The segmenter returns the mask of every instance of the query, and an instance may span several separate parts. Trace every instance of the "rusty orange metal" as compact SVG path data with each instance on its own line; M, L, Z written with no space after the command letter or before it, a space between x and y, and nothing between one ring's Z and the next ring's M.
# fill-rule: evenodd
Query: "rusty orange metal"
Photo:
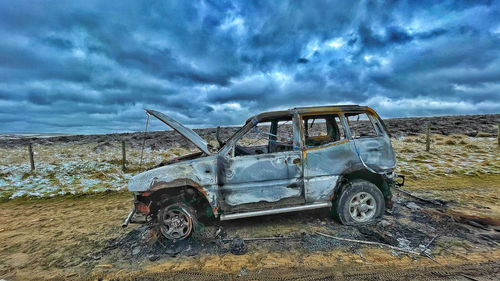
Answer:
M306 151L310 151L315 150L322 149L333 146L338 145L349 142L348 138L343 140L339 141L325 145L316 147L307 148L303 149Z
M150 211L150 210L149 206L141 202L140 201L137 205L137 209L143 214L145 215L149 215Z

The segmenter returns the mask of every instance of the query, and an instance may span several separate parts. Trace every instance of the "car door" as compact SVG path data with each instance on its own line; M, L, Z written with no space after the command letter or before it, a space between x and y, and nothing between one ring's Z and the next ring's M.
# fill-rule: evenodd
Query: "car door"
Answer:
M295 149L288 151L250 155L233 156L230 152L224 155L220 155L218 159L218 177L220 193L223 205L231 211L267 209L277 206L299 204L304 202L303 182L302 153L296 146ZM238 138L233 141L237 142ZM293 122L296 121L294 117Z
M335 187L340 176L346 168L359 161L356 157L352 144L347 137L342 115L336 114L308 114L302 116L304 131L303 141L304 143L303 149L304 159L304 180L305 198L307 203L313 203L326 202L331 200ZM322 123L323 118L330 118L335 120L338 135L330 140L326 140L322 143L312 143L307 141L308 138L314 139L319 137L308 134L308 120L315 120L317 125ZM315 129L317 134L327 134L326 124L322 130Z

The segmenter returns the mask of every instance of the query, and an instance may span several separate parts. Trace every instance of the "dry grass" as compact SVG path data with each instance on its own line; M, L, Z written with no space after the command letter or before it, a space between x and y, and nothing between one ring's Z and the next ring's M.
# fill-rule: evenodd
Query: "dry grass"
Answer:
M431 148L429 152L425 152L425 135L407 137L393 140L393 145L398 159L397 172L414 179L424 179L439 176L452 177L464 175L467 176L478 176L490 174L500 174L500 151L494 138L476 138L459 135L444 136L438 135L433 135L431 139Z
M1 158L0 169L0 201L23 196L53 196L67 194L77 194L110 190L120 190L125 188L129 179L139 171L141 149L127 148L127 171L121 171L122 164L121 155L121 143L116 142L104 145L92 144L77 145L73 144L49 145L35 145L33 149L36 168L35 172L30 171L28 154L26 148L6 149L0 149L0 154L5 156ZM183 147L175 146L167 150L152 151L151 149L144 149L143 167L150 167L169 159L190 153L191 151Z
M404 188L414 193L423 197L443 200L450 203L449 207L457 211L468 214L492 218L500 220L500 207L498 203L500 200L500 174L488 174L490 175L474 176L457 175L452 177L435 177L423 179L411 179L407 181Z
M495 135L490 133L482 132L478 132L476 135L476 137L494 137Z
M434 135L432 139L437 141L432 143L430 152L425 152L425 144L419 143L423 136L411 137L392 141L398 160L397 172L406 175L408 180L405 188L424 197L440 199L452 203L454 209L469 214L500 219L500 209L498 202L500 202L500 150L497 145L495 138L474 138L461 135L441 136Z
M98 192L106 190L120 190L125 188L129 179L139 171L141 149L127 148L127 171L123 172L121 168L121 143L117 142L102 144L61 144L48 146L42 145L33 146L36 165L36 173L30 173L28 154L26 148L7 149L1 148L0 152L3 156L0 160L0 200L24 196L53 196L65 194L77 194ZM500 162L499 151L495 138L473 138L461 135L452 135L448 136L432 135L431 152L425 152L425 135L420 135L392 140L398 160L397 172L404 174L411 178L418 178L423 179L441 176L453 177L459 175L466 175L475 176L500 173ZM156 150L144 149L143 167L150 167L169 159L194 152L178 145L165 150ZM244 139L240 142L244 145L264 145L264 140Z

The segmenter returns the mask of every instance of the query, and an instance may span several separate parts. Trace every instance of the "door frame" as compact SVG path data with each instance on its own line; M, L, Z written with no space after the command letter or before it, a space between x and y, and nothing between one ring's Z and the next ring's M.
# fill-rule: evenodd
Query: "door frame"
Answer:
M242 138L251 130L261 122L256 119L251 120L252 125L247 127L232 140L228 150L221 151L217 158L217 175L218 179L220 204L229 210L234 209L241 204L244 204L251 208L255 206L254 210L265 209L269 209L274 206L293 205L299 205L305 203L305 193L303 177L304 173L300 137L300 126L298 113L292 114L293 146L292 151L277 152L264 154L250 155L234 156L234 149L237 142ZM226 203L226 196L231 192L231 188L224 188L228 184L226 178L231 168L233 161L245 161L246 157L248 162L252 158L280 158L281 155L283 159L283 165L286 165L287 174L297 166L294 165L300 165L297 177L291 177L280 179L272 179L268 181L251 181L231 184L236 186L241 185L246 185L251 186L252 183L272 183L266 186L273 187L272 181L276 182L275 188L279 189L279 183L287 184L283 188L293 188L298 187L298 196L284 197L274 201L255 202L242 202L237 205L230 205ZM294 203L288 203L288 201L294 201ZM264 205L273 205L268 207Z
M335 189L342 174L345 169L343 163L339 162L338 166L332 167L331 172L324 175L316 176L310 176L308 152L314 151L314 152L327 150L331 151L338 147L350 153L347 154L354 155L352 152L352 140L348 125L345 119L344 112L321 111L317 112L300 114L301 137L303 165L304 190L307 203L327 202L331 201ZM344 132L344 139L314 147L307 147L305 143L305 139L304 116L320 116L323 115L337 115Z

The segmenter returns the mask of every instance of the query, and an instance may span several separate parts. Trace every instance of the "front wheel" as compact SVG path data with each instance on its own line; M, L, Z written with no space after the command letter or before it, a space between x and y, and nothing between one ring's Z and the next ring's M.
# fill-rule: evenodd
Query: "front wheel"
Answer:
M334 218L343 224L348 225L363 225L375 223L382 218L385 208L385 204L382 192L381 192L377 186L370 182L363 180L352 180L348 185L336 199L333 203L331 212Z
M182 240L190 236L193 231L195 225L197 221L194 210L186 204L182 203L174 203L161 209L158 214L158 221L160 225L160 231L167 239L175 241L178 240Z

